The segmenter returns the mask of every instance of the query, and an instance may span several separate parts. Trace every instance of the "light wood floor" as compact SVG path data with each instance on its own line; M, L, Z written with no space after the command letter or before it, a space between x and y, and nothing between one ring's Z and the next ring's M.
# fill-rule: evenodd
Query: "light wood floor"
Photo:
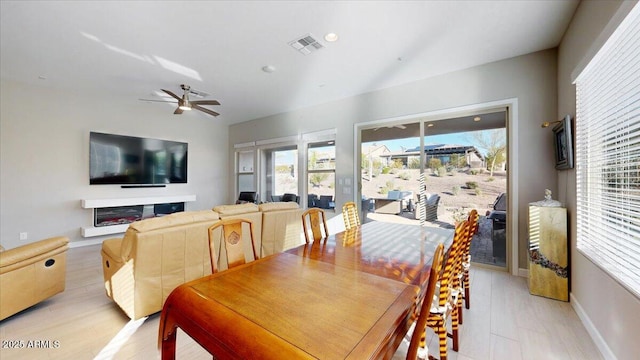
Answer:
M0 359L151 359L158 358L157 337L159 314L152 315L144 321L132 322L106 296L103 289L100 247L97 245L70 249L68 255L66 290L50 299L0 322L0 336L3 346L0 350ZM509 359L598 359L602 358L574 311L568 303L532 296L528 292L526 279L511 276L506 273L472 267L471 310L464 310L464 323L461 327L459 352L449 351L449 358L454 360ZM211 359L210 355L204 351L184 333L179 333L177 354L180 359ZM39 344L54 346L58 344L57 348L4 349L7 340L22 341L25 346ZM437 356L437 340L433 333L428 332L430 353ZM406 347L404 343L394 358L403 359Z

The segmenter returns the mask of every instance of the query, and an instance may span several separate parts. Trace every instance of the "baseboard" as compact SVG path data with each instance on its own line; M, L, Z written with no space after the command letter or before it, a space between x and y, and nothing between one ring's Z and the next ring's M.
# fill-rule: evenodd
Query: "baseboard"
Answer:
M75 248L100 244L105 240L103 239L95 239L91 240L87 240L75 241L69 243L69 247L71 248Z
M600 351L604 359L609 360L618 360L600 334L584 310L575 296L570 292L570 303L584 326L597 347Z
M519 268L518 271L518 276L528 278L529 276L529 270L527 269Z

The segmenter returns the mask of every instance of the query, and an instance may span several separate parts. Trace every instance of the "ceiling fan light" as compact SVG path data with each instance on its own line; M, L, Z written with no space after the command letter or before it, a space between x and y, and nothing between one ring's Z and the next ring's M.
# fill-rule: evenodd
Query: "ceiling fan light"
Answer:
M179 109L186 111L190 111L191 109L191 105L188 99L188 95L186 93L183 97L183 98L179 103Z

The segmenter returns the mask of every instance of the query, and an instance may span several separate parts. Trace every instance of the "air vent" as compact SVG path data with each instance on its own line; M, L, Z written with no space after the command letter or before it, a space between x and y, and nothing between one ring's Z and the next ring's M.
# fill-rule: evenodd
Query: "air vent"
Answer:
M324 48L324 46L314 38L310 33L304 36L290 42L289 41L289 45L304 55L307 55L314 51Z

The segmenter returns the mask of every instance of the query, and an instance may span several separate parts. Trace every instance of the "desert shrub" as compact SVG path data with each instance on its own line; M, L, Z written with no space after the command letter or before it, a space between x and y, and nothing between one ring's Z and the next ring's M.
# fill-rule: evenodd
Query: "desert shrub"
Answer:
M443 177L447 174L447 170L446 167L442 166L441 166L437 168L437 176L439 177Z
M473 181L468 181L470 182L466 182L466 187L470 189L476 189L478 186L477 182Z
M410 180L411 176L411 175L406 172L403 172L399 174L399 178L403 180Z
M380 175L381 171L381 169L379 168L373 168L372 172L372 176L374 177L378 177Z
M483 193L481 188L475 188L475 195L480 196L482 196Z
M419 158L412 158L408 160L410 161L409 162L408 167L411 169L419 169L420 167L420 162Z
M494 177L490 177L486 179L487 182L491 182L495 180L495 178Z
M399 190L395 185L393 181L387 181L385 185L380 188L378 192L381 194L386 195L389 191L394 190Z
M325 173L315 173L310 176L309 181L313 186L314 187L320 187L322 182L327 179L329 175Z
M435 173L436 169L437 169L442 166L441 160L437 158L430 158L428 164L429 164L429 168L433 170Z
M459 194L460 190L460 186L458 185L454 185L452 189L452 192L454 196L457 196Z
M480 171L477 169L471 169L470 172L471 175L475 175L479 174Z
M394 159L392 163L389 166L394 169L400 169L404 168L404 163L399 159Z
M386 166L382 168L382 174L389 174L391 170L391 168L387 166Z
M468 218L468 211L463 207L459 208L455 208L453 211L452 217L456 225L460 223Z

